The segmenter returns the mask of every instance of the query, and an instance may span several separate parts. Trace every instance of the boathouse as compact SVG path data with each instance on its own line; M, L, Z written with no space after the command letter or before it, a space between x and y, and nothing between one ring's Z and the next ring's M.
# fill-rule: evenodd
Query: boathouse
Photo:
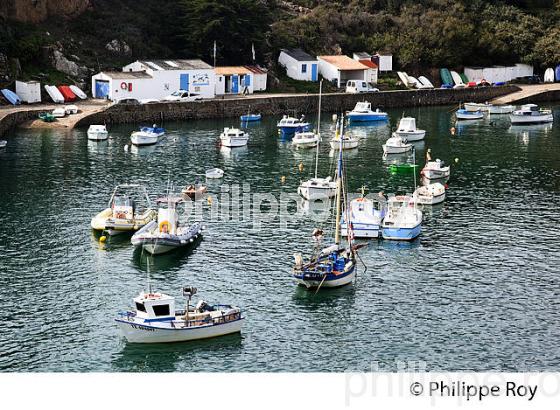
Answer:
M161 60L137 61L124 67L121 72L102 72L92 77L92 95L96 98L107 98L111 100L118 100L127 98L142 99L161 99L178 90L183 90L198 94L204 98L213 98L215 94L215 75L213 67L201 60L195 59L191 60Z
M252 71L245 67L241 66L227 66L223 67L215 67L216 84L215 95L236 94L252 94L254 90L254 80Z
M382 52L378 52L372 56L372 61L379 67L379 71L381 72L385 72L392 71L392 63L393 57L391 53Z
M303 81L318 81L318 63L316 58L310 55L301 49L282 49L278 58L278 62L281 66L285 67L287 76L293 79Z
M368 67L356 60L344 55L333 55L329 56L318 56L319 72L326 80L330 81L338 87L340 88L344 86L348 80L354 80L367 81Z
M366 82L373 84L377 84L379 68L377 64L373 62L372 57L370 54L363 52L353 53L353 59L361 63L367 67Z

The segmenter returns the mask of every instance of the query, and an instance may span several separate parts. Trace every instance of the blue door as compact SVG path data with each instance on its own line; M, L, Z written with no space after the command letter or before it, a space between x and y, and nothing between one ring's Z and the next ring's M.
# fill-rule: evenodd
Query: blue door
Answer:
M107 81L96 80L95 85L95 97L98 98L107 98L109 95L109 82Z
M231 93L235 94L239 93L239 78L237 75L233 75L232 78L232 84Z
M244 84L247 88L248 87L251 85L251 76L249 75L245 75L244 78Z
M189 74L181 74L180 77L180 89L182 90L189 91Z
M318 64L312 64L312 81L316 81L318 80L317 65Z

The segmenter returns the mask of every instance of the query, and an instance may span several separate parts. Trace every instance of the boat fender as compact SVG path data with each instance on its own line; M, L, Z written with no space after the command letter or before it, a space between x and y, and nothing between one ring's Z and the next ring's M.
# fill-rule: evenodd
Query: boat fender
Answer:
M169 232L170 228L170 224L169 221L163 221L159 223L159 231L161 232L165 232L165 233Z
M186 244L186 241L184 240L179 241L182 243L180 244Z
M188 240L190 241L189 242L191 243L195 240L192 238Z
M128 86L126 82L121 82L120 87L123 90L127 90L128 88Z

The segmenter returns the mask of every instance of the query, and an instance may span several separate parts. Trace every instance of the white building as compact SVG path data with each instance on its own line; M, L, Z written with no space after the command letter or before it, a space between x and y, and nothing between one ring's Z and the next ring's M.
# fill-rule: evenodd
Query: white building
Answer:
M372 56L367 53L363 52L353 53L353 59L361 63L366 66L368 70L366 74L366 82L373 84L377 84L379 67L376 63L372 61Z
M388 53L381 53L379 52L372 56L372 61L378 65L379 69L379 71L383 72L392 71L392 54Z
M367 81L369 67L347 56L341 55L335 55L331 56L318 56L319 68L319 73L326 79L336 84L339 88L344 86L348 80L356 80Z
M29 103L37 103L41 102L41 90L40 83L35 81L26 82L16 81L15 87L15 91L17 95L21 98L22 102Z
M254 75L250 70L242 66L228 66L224 67L215 67L216 82L215 95L235 94L252 94L254 90Z
M244 66L253 73L253 87L254 91L266 91L267 87L267 77L268 75L267 70L259 66L253 65L255 66Z
M201 95L204 98L213 98L215 94L215 73L213 68L201 60L163 60L137 61L124 67L122 72L102 72L92 77L92 94L94 98L107 98L111 100L117 100L126 98L145 99L160 99L180 89Z
M291 78L302 81L318 81L318 63L316 58L299 49L282 49L278 60L279 64L286 68L287 75Z
M517 64L513 66L473 67L465 67L464 72L469 81L479 82L483 79L491 83L509 82L514 79L533 75L533 67L525 64Z

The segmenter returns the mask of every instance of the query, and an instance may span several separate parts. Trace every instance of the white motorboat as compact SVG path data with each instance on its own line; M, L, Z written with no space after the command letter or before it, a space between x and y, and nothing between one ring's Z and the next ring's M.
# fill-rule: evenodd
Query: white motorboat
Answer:
M469 111L465 109L458 109L455 114L457 120L476 120L483 119L485 114L481 111Z
M525 104L519 110L515 110L510 116L511 121L512 125L528 124L547 123L554 121L553 115L551 110L544 109L540 109L538 105L534 104Z
M296 132L292 140L292 146L299 148L311 148L316 147L319 139L319 135L313 132L308 131L304 132Z
M282 119L278 122L277 126L280 131L284 134L293 134L296 132L302 132L308 130L310 124L304 120L306 118L303 116L299 119L285 115L284 115Z
M314 201L312 200L331 198L335 196L336 192L336 183L332 181L331 177L323 178L319 178L315 177L303 182L299 186L297 191L300 196L309 201Z
M236 147L241 147L247 145L249 137L244 131L237 128L224 128L224 130L220 136L220 139L222 146L233 148Z
M489 105L488 110L489 114L493 115L506 114L511 114L515 109L516 108L512 105Z
M409 151L413 148L412 144L408 143L402 138L398 136L394 135L386 141L386 142L383 146L383 150L385 154L398 154L405 153Z
M207 170L205 173L206 178L213 179L218 179L223 177L224 176L224 172L222 169L218 168L214 168Z
M331 149L338 150L341 146L343 150L353 149L358 147L360 139L358 137L347 135L335 135L330 142ZM342 145L340 141L342 137Z
M427 179L442 179L449 178L450 174L450 166L445 166L444 162L440 159L436 159L435 161L428 160L425 166L421 171L421 175Z
M57 108L52 111L52 113L53 117L58 118L62 118L66 116L66 112L65 108Z
M184 310L175 310L175 298L162 293L149 291L140 293L134 300L134 309L119 313L116 321L121 332L129 343L159 343L180 342L211 338L240 332L244 321L240 308L228 305L210 305L201 299L194 307L189 306L191 298L196 292L196 288L185 287L182 294L189 299Z
M196 222L184 225L179 222L179 215L176 207L185 200L182 196L168 196L159 199L155 202L159 205L157 220L152 221L136 232L131 238L131 242L134 246L139 247L153 255L157 255L169 252L173 250L191 245L197 239L202 236L202 232L203 228L201 222Z
M155 219L158 213L151 206L151 202L145 187L135 184L123 184L115 187L107 208L96 215L91 221L91 228L97 231L107 232L110 235L136 231Z
M7 141L5 140L0 140L0 148L5 148L7 145Z
M131 135L131 143L138 146L151 145L156 144L160 138L165 134L165 128L157 127L155 124L151 127L141 127L139 131L133 132Z
M66 114L67 115L77 114L79 111L78 107L75 105L68 105L64 107Z
M413 198L416 203L422 205L433 205L438 204L444 201L445 199L446 190L444 185L438 182L434 182L427 185L421 186L416 189L413 194Z
M378 207L376 208L374 201L368 198L364 197L364 193L362 189L362 197L354 199L350 203L348 211L342 214L341 223L341 232L343 237L348 236L349 228L348 230L347 215L351 225L353 234L355 238L377 238L381 236L381 224L386 212L386 202L385 197L381 198L377 201Z
M469 112L475 112L479 111L484 112L488 112L490 107L493 105L489 103L474 103L470 102L472 103L465 103L464 105L464 109Z
M425 130L417 129L416 126L416 122L415 118L411 117L404 117L400 120L398 128L393 134L393 136L397 136L403 138L408 142L412 142L417 141L424 139L426 132Z
M423 216L421 211L417 208L414 199L409 196L394 196L389 198L388 203L388 210L382 222L382 233L383 239L407 241L411 241L420 235Z
M388 118L388 114L377 109L374 112L371 108L371 102L365 101L356 103L356 104L353 110L347 113L347 117L350 124L357 122L382 121L386 121Z
M87 136L89 140L96 141L100 141L107 140L108 138L108 132L105 125L90 125L87 132Z

